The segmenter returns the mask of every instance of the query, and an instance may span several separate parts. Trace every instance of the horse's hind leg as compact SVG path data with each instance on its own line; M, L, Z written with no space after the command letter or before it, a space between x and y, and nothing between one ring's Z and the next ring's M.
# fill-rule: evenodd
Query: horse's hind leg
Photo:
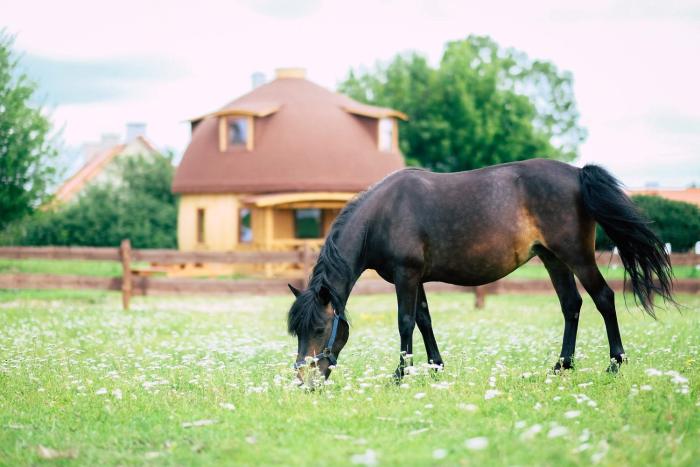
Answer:
M582 248L564 248L556 250L559 258L569 266L593 300L604 321L609 342L611 363L609 371L617 371L617 366L625 360L624 350L621 339L615 308L614 292L608 285L599 270L595 260L595 254L591 245L590 250Z
M416 322L423 338L427 354L428 362L433 364L443 366L443 361L440 355L437 343L433 332L431 318L429 312L427 299L423 285L420 283L418 291L418 301L416 313Z
M624 349L622 343L615 309L614 292L608 285L599 270L595 262L595 259L592 254L588 261L574 266L573 270L583 286L592 298L605 323L610 350L611 364L607 371L616 372L617 366L625 360Z
M561 307L565 322L562 347L559 360L555 365L554 369L557 370L573 368L573 360L575 351L577 331L582 300L577 288L572 271L552 253L541 246L536 252L543 262L548 272L560 302Z

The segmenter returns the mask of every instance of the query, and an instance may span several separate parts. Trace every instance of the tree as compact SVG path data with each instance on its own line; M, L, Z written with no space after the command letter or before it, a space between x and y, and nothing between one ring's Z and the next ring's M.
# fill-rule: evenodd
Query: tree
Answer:
M448 42L438 68L431 67L424 56L414 53L396 56L388 65L377 65L374 71L351 71L338 90L358 100L375 105L397 108L409 115L409 121L400 123L400 145L408 163L440 171L466 170L504 162L543 157L567 161L576 158L579 144L585 139L585 130L579 126L570 73L558 71L554 65L546 61L530 60L523 52L501 48L489 37L469 36L466 40Z
M176 200L170 189L174 172L171 156L156 155L147 157L132 156L116 161L114 167L107 168L116 173L112 181L88 186L78 199L53 211L39 212L18 226L13 226L2 242L27 245L63 245L118 246L123 238L129 238L135 248L173 248L177 246L177 213Z
M27 76L19 71L17 59L12 51L13 40L0 30L0 229L14 220L33 212L48 196L47 188L54 180L55 170L51 164L57 153L51 144L49 137L51 126L48 120L42 113L41 109L31 104L36 87Z

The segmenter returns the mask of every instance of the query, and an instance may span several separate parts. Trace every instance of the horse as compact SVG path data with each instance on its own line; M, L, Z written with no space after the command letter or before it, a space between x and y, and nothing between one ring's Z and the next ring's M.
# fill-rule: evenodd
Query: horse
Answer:
M626 359L616 315L614 294L597 267L595 256L595 224L599 224L617 247L634 296L648 314L655 318L653 299L655 294L673 303L671 260L662 242L649 227L650 222L637 210L617 179L602 167L590 164L580 168L555 160L532 159L461 172L435 173L413 167L394 172L349 202L334 221L310 276L307 290L300 291L289 285L295 297L287 318L288 332L299 340L295 367L301 380L307 360L327 379L349 337L346 304L352 289L363 270L372 269L395 287L398 304L398 327L400 338L400 355L395 377L401 379L413 353L412 335L416 324L422 335L429 362L442 367L443 363L433 332L424 283L438 281L463 286L478 286L501 279L537 255L543 262L559 300L564 319L564 329L560 358L553 368L557 371L572 368L582 299L575 281L575 276L593 300L604 321L610 350L609 371L614 371Z

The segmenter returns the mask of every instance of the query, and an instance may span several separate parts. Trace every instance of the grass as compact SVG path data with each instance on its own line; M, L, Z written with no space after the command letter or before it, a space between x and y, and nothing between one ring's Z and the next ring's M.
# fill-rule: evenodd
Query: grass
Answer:
M42 273L60 275L80 275L106 277L115 277L122 275L121 264L115 261L46 260L36 259L13 260L5 259L0 259L0 273ZM547 270L540 264L526 264L510 274L508 278L527 279L548 279ZM700 269L693 266L678 266L674 268L674 273L677 278L700 278ZM623 279L623 269L619 267L600 266L601 271L606 278L613 279ZM239 274L235 275L222 276L221 278L237 279L246 277ZM133 263L137 267L147 267L147 263Z
M291 297L176 298L150 297L137 299L131 312L121 312L117 293L0 291L0 465L34 465L44 457L67 457L56 462L65 465L348 465L590 465L696 465L700 454L699 359L700 347L700 296L682 296L683 311L660 312L656 322L636 310L625 311L621 298L618 304L622 333L629 361L616 376L604 372L609 355L602 320L586 296L581 317L576 370L553 376L548 370L557 359L563 325L555 296L492 296L483 311L473 310L473 296L462 294L436 294L429 297L437 337L447 369L437 375L422 366L399 387L390 378L398 360L395 299L389 295L352 297L349 306L352 322L351 336L328 385L312 393L290 386L296 341L285 333L285 316ZM416 362L425 359L420 336L416 332Z

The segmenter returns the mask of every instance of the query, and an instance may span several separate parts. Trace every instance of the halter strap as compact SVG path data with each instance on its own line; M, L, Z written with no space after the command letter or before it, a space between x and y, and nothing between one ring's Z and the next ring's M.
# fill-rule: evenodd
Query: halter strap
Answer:
M313 357L316 361L325 358L329 360L330 365L336 365L338 359L332 351L337 335L338 326L341 319L347 322L346 318L337 313L334 309L334 316L331 333L322 353L317 354ZM306 365L306 361L302 359L294 363L294 369L298 369Z

